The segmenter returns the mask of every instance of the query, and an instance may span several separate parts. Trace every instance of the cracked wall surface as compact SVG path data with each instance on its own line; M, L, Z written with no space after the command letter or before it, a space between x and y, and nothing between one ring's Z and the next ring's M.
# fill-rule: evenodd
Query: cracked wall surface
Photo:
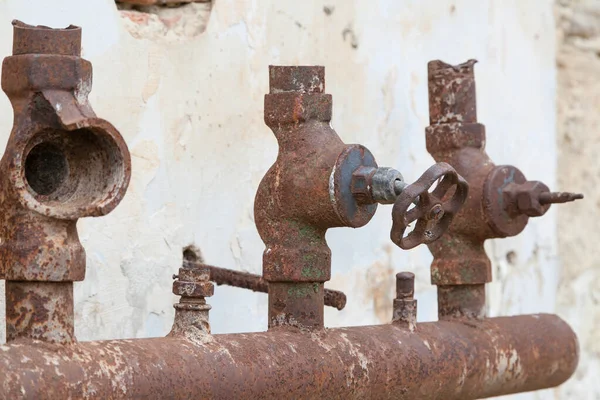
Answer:
M563 0L556 3L558 89L557 93L558 139L558 181L561 188L576 187L585 192L585 201L560 209L558 214L559 248L562 264L558 301L558 311L573 327L578 334L581 348L580 364L573 379L560 389L561 398L600 400L600 287L600 248L598 244L598 220L600 216L600 55L600 0Z
M414 181L434 162L425 149L424 129L428 122L426 63L434 58L457 64L473 57L480 61L476 68L479 120L487 126L487 151L498 164L515 164L529 177L554 185L556 178L556 42L553 0L462 0L442 2L438 0L284 0L215 0L212 5L190 5L183 9L118 10L113 0L54 0L51 7L43 0L6 0L0 3L0 55L10 54L12 40L10 20L17 17L28 23L62 27L72 23L83 26L83 55L94 65L94 84L90 99L98 115L112 122L122 133L132 153L133 175L128 194L116 210L104 218L79 220L80 238L87 251L87 280L76 284L76 334L80 340L161 336L169 331L173 318L171 278L181 264L183 247L197 245L207 263L260 274L263 247L253 222L253 199L259 181L277 156L276 140L263 121L263 96L268 90L268 64L325 64L327 92L333 95L333 125L345 142L365 144L381 164L399 169L407 181ZM333 229L327 235L333 253L332 280L325 286L346 292L349 301L343 311L326 309L327 326L380 324L390 319L395 273L404 270L415 272L420 321L436 320L436 289L429 284L430 253L424 246L405 253L390 243L391 207L381 206L371 224L358 230ZM490 315L555 312L560 273L557 245L556 214L553 208L545 217L533 220L520 236L486 244L493 263L495 281L488 286ZM267 310L266 295L220 286L209 300L214 333L265 330ZM5 143L12 121L9 101L0 94L0 136ZM576 323L579 319L577 297L572 303L561 301L561 313ZM559 398L557 390L511 396L520 399Z

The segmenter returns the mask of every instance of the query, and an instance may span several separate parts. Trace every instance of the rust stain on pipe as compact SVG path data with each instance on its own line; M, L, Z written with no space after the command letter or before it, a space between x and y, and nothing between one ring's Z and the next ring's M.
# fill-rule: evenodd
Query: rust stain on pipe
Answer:
M57 343L68 343L75 340L74 325L73 282L48 282L6 281L6 333L8 342L15 340L27 332L30 339L46 340Z
M67 346L22 342L0 347L0 373L3 377L0 396L7 399L108 398L184 399L189 398L222 399L249 398L274 399L288 398L292 392L306 399L429 399L466 400L541 389L559 385L571 376L579 359L577 339L568 325L556 316L541 314L467 322L447 321L420 324L415 334L398 325L392 325L331 329L315 332L302 332L289 328L262 333L217 335L201 344L179 338L142 339L81 343Z
M332 110L332 97L325 93L325 69L320 66L269 66L270 92L265 97L265 122L272 130L278 142L279 150L277 159L261 181L255 199L255 220L258 231L266 247L263 256L263 277L269 284L269 327L292 325L311 328L323 328L323 283L331 278L331 252L325 240L327 229L337 227L360 227L368 223L375 213L378 203L389 204L394 202L392 240L402 248L407 249L436 240L447 228L467 197L468 185L448 164L441 163L432 167L412 185L405 185L401 173L390 168L379 168L372 153L362 145L344 143L330 125ZM408 225L416 221L416 228L404 238L404 232ZM418 197L418 206L415 213L408 210ZM439 179L440 186L430 193L428 189Z
M330 125L332 110L332 96L325 93L325 68L320 66L269 66L270 92L265 97L264 115L266 124L271 128L279 144L278 158L263 178L257 191L254 210L257 229L266 247L263 256L263 277L269 284L269 327L291 324L308 328L322 328L324 315L323 283L331 278L331 252L325 240L326 230L335 227L359 227L365 225L374 215L377 204L362 204L356 200L351 190L352 173L362 166L377 167L373 156L363 145L345 145Z
M107 215L121 201L127 188L131 172L129 151L121 135L110 123L97 117L88 101L92 80L92 68L89 62L81 58L81 29L75 26L59 29L29 25L14 20L13 55L5 58L2 64L2 88L9 98L14 109L14 123L0 166L0 276L7 281L7 316L8 340L25 337L68 343L74 340L73 327L72 282L83 280L85 273L85 252L78 238L76 223L80 217Z
M430 126L426 128L426 139L427 149L437 162L447 162L469 183L469 194L465 204L444 236L428 246L434 257L431 267L431 282L438 286L438 309L440 319L463 316L480 318L485 316L485 286L492 278L490 261L482 246L487 239L514 236L524 229L530 217L543 215L553 203L570 201L583 197L576 194L552 194L545 184L535 181L528 181L520 170L513 166L496 166L485 152L485 126L477 122L476 98L474 68L476 61L472 60L455 66L436 60L428 63L428 77Z

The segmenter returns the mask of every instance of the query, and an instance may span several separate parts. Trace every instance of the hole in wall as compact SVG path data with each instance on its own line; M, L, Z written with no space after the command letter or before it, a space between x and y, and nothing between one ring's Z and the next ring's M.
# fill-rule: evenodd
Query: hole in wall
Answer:
M203 263L204 261L201 251L198 247L192 244L189 245L183 248L183 261L186 262L186 261L191 262Z
M506 254L506 258L507 262L511 265L516 265L517 261L517 253L514 251L510 251Z
M127 29L132 36L136 38L150 39L158 41L176 41L197 36L204 32L210 16L212 5L211 0L197 1L147 0L123 0L117 2L117 8L121 11L121 15Z
M40 143L31 149L26 158L25 163L25 176L28 183L32 190L40 195L47 196L57 191L64 183L67 179L69 172L69 167L66 155L59 147L49 143Z

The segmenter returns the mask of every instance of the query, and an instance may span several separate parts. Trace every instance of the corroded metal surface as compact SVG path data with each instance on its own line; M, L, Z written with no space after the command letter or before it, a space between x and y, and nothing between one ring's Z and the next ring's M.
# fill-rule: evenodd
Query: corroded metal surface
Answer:
M465 400L539 389L560 385L573 373L578 360L578 344L574 334L567 324L555 316L541 314L470 322L446 321L419 324L415 333L395 324L376 326L333 329L315 332L299 332L291 327L263 333L216 335L202 344L180 338L143 339L80 343L70 346L18 343L0 347L0 398L56 399L60 398L229 399L247 398L278 399L297 397L305 399L428 399Z
M475 60L454 66L436 60L428 63L430 126L426 128L426 139L427 149L437 162L447 162L469 183L469 193L465 205L457 215L447 233L428 246L434 257L431 269L432 284L438 285L439 318L467 316L472 317L485 317L485 284L492 280L491 265L483 246L484 240L517 235L524 229L530 216L542 216L551 204L583 197L572 194L553 194L541 182L527 181L523 173L513 166L495 166L485 151L485 127L477 122L476 101L474 70Z
M214 295L214 287L213 283L209 281L210 275L210 269L200 264L188 263L184 263L183 267L179 269L179 273L172 278L176 279L173 283L173 294L181 296L178 303L174 304L175 314L173 326L169 336L181 336L193 341L198 341L202 342L210 334L209 313L211 306L207 304L205 298Z
M14 112L14 124L0 166L0 276L8 281L70 282L83 280L85 273L85 252L78 239L76 223L80 217L105 215L115 208L124 195L130 179L130 157L125 143L118 131L107 121L97 118L87 99L91 89L92 69L89 62L80 58L81 29L73 26L63 29L30 26L14 20L14 55L4 59L2 66L2 88L11 101ZM32 295L12 293L7 299L7 309L24 315L12 315L17 320L25 318L31 310L9 303L13 301L38 301L52 298L50 285L38 285L45 292ZM63 313L72 312L72 307L59 302L57 307L51 304L37 304L33 310L55 311L46 313L48 324L61 319L72 322L72 316L63 319ZM54 340L59 337L48 332L40 335L43 331L28 324L16 323L10 326L18 331L8 337L24 336ZM72 328L65 327L64 339L68 342L72 336ZM23 293L32 293L37 290L34 284ZM56 285L57 296L64 292L61 285ZM36 317L36 326L44 322Z
M209 270L210 280L218 285L224 285L251 290L255 292L268 293L268 282L264 280L261 276L245 272L212 266L196 262L184 261L184 266L189 265L201 266ZM339 311L345 307L347 299L344 293L336 290L324 289L324 305L337 308Z
M407 249L436 240L447 228L467 196L468 186L448 164L439 164L433 167L413 185L406 185L400 173L390 168L379 168L372 154L362 145L345 145L330 125L332 106L331 96L325 93L324 67L294 67L270 66L270 93L265 96L265 121L275 134L279 145L278 157L261 182L255 198L255 222L266 248L263 254L263 277L269 284L269 327L288 324L309 328L323 327L323 283L331 278L331 254L324 237L327 229L335 227L361 227L371 219L379 203L388 204L396 201L393 214L394 226L391 238L401 247ZM408 207L418 199L417 216L407 221ZM403 239L403 233L409 223L418 220L415 230ZM428 189L437 179L442 179L437 189L429 194Z
M396 274L396 297L393 302L393 309L392 322L406 325L410 331L414 331L416 329L417 317L417 300L414 299L414 286L415 274L408 272L403 272Z
M63 29L55 29L45 26L40 26L34 27L17 20L13 22L14 29L12 55L31 54L44 54L74 56L79 57L81 54L81 28L73 25L71 25Z
M331 252L325 240L326 229L336 227L361 227L371 219L376 209L377 204L359 204L351 190L352 173L361 166L378 167L368 149L358 145L345 145L331 126L332 98L325 93L324 67L315 66L305 67L269 66L270 93L265 96L265 122L272 130L279 143L279 154L276 161L266 174L257 191L254 210L257 229L266 247L263 256L263 277L269 284L269 326L292 324L310 328L323 326L323 283L331 278Z
M7 341L12 341L22 337L47 341L55 343L68 343L74 341L74 319L73 282L46 282L6 281L6 329Z

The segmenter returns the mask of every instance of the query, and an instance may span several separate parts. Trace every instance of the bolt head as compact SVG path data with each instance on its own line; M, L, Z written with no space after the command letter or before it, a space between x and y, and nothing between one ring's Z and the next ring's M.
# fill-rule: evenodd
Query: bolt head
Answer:
M353 172L352 176L351 185L351 191L354 197L358 203L365 204L371 204L375 203L373 198L371 189L372 183L372 178L377 168L361 166L357 170Z
M536 217L544 215L549 208L549 205L544 205L540 204L539 199L540 194L549 191L549 188L541 182L537 181L527 181L522 184L516 185L508 190L513 200L513 204L516 205L518 212L531 217Z
M439 204L435 204L429 211L427 215L427 219L431 221L438 221L444 216L444 212L443 207Z

